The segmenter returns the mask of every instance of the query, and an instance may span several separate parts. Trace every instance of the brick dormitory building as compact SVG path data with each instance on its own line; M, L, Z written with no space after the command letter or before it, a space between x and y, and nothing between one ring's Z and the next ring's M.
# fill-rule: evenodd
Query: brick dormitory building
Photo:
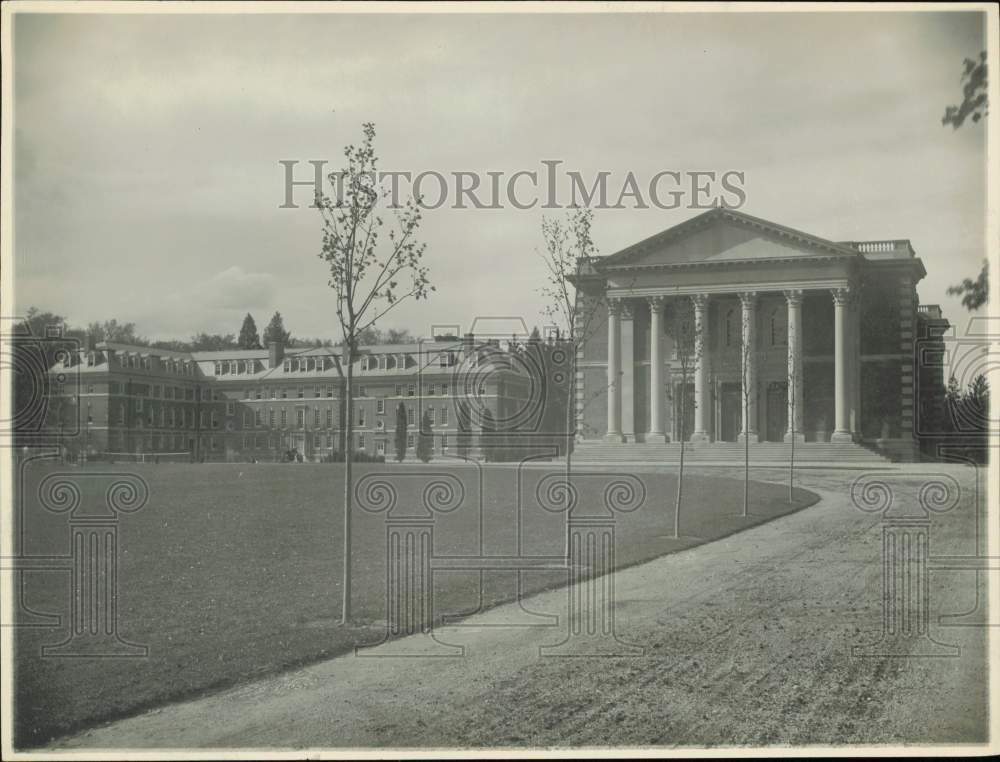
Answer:
M51 396L64 404L52 406L47 423L50 431L71 430L74 450L95 458L170 455L174 458L213 461L281 460L291 456L314 462L336 457L344 451L345 426L343 356L337 347L289 348L273 341L267 349L180 352L106 342L68 353L49 371ZM541 393L539 384L553 374L542 366L564 356L552 342L478 339L469 334L463 339L362 347L357 354L353 376L354 452L394 459L397 407L402 401L407 419L407 459L413 459L422 417L428 416L433 454L488 458L521 443L528 453L544 454L565 446L565 439L549 423L558 423L559 383L552 383Z

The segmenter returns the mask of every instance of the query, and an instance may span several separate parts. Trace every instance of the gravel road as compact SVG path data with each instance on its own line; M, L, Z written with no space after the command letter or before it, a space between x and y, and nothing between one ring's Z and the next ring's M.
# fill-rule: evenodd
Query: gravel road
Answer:
M618 572L614 578L618 638L642 649L642 656L560 658L540 655L540 647L561 642L565 630L534 614L564 614L568 590L548 592L435 631L439 641L465 646L464 657L389 657L390 653L422 645L411 638L272 678L98 727L57 742L50 749L239 747L642 746L813 744L984 743L988 737L986 631L982 626L943 626L937 617L976 610L975 571L933 571L930 576L931 633L938 641L960 647L957 656L940 658L857 658L850 647L878 641L882 626L882 516L863 513L851 504L849 485L858 472L800 471L800 485L823 495L816 506L718 541ZM885 473L899 500L912 502L928 471L950 474L962 485L962 498L957 507L932 519L931 556L976 554L975 474L968 468L923 465ZM978 610L956 622L982 625L986 618ZM754 478L784 478L779 472Z

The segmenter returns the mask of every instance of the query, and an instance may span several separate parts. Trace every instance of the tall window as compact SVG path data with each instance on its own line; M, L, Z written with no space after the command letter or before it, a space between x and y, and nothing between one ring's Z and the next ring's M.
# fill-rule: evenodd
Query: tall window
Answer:
M385 398L378 398L376 402L376 410L377 414L384 414L385 410Z
M733 346L736 340L736 329L735 325L736 319L736 311L733 309L729 309L726 314L724 324L724 342L725 346L729 347Z
M296 410L296 424L299 429L304 428L305 424L305 410L300 408Z
M319 427L321 422L320 412L319 408L314 408L314 427Z
M441 425L448 425L448 408L443 406L440 410L440 421Z
M414 425L415 421L415 412L414 408L410 407L407 410L407 419L408 425Z
M365 424L365 411L364 407L360 406L357 409L357 425L363 427Z
M280 422L282 427L287 426L287 410L283 408L280 412Z
M333 426L333 408L327 408L326 413L326 426L329 428Z

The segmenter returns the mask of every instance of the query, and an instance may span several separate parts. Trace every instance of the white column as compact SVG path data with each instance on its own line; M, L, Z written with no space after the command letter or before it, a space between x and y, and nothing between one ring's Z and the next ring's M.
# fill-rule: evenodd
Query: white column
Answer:
M665 301L664 297L650 297L648 300L650 307L650 425L647 441L661 443L667 441L664 432L662 403L664 396L662 377L663 363L661 353L661 340L663 332L663 317Z
M850 296L848 289L832 289L834 305L835 341L834 391L835 401L835 428L831 436L831 442L852 442L849 419L847 338L848 301Z
M711 437L706 427L706 415L708 408L708 397L707 393L708 381L707 377L708 359L706 355L708 346L707 333L709 329L708 312L708 296L704 294L699 294L691 297L694 308L694 325L695 371L694 375L695 391L694 430L691 436L691 442L711 442Z
M608 325L607 348L608 352L607 367L607 398L608 404L606 441L619 443L623 441L621 430L620 379L621 373L620 334L620 299L608 299Z
M804 441L802 425L803 391L802 366L802 300L803 294L801 290L789 290L784 292L787 302L787 323L788 335L787 339L788 395L788 424L784 439L788 443L794 438L796 442Z
M758 394L756 360L756 300L757 296L755 292L745 292L740 294L742 310L741 314L742 334L741 354L742 372L741 384L742 408L742 429L738 440L742 441L748 436L752 444L759 441L757 429L757 398Z

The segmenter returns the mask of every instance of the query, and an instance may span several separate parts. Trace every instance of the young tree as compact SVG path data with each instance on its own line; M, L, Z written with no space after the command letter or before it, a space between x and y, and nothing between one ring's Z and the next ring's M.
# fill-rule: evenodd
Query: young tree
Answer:
M383 240L383 218L375 212L380 193L371 180L377 177L378 160L374 149L375 128L373 123L364 123L361 146L349 145L344 148L345 168L328 176L332 185L340 190L334 199L319 193L315 204L323 217L323 237L320 257L329 267L328 284L336 294L336 315L341 329L344 358L344 396L347 411L345 444L343 589L342 624L349 622L351 607L351 520L353 487L352 459L353 451L353 367L361 334L406 299L424 300L434 290L423 262L425 245L415 239L422 219L418 200L409 199L403 207L393 209L395 226Z
M741 293L741 332L739 348L742 411L744 450L744 475L743 518L748 517L750 484L749 469L749 458L751 434L756 428L756 422L752 420L756 406L751 404L757 396L757 367L758 357L754 351L755 343L753 339L756 330L755 319L756 295L751 293Z
M416 455L423 463L427 463L431 460L433 453L433 435L429 413L426 409L421 418L419 431L416 446Z
M395 439L395 449L397 462L402 462L405 458L407 447L407 439L408 435L407 430L407 411L404 403L400 401L396 410Z
M254 320L251 314L247 313L240 330L238 342L241 349L257 349L261 348L261 343L259 334Z
M797 370L791 364L788 370L788 380L789 420L788 429L791 433L790 440L788 502L793 503L794 481L795 451L796 437L798 433L797 420L797 407L800 403L795 392L798 385Z
M276 311L266 327L262 338L265 346L270 344L274 340L282 343L287 346L291 343L291 336L284 326L283 319L280 312Z
M598 254L592 238L593 213L591 209L574 207L568 211L565 221L543 217L542 230L544 249L540 254L547 271L545 284L538 290L546 303L542 312L556 327L569 362L568 383L565 395L565 441L567 483L572 480L572 457L576 424L576 379L578 359L578 352L600 327L604 301L603 290L587 288L592 259ZM549 395L557 393L555 389L546 389L542 392ZM570 500L570 490L566 490L566 500ZM529 343L537 340L534 332Z
M692 432L687 431L687 389L703 350L702 342L698 340L693 307L693 303L673 303L669 318L666 321L666 331L671 338L675 349L676 365L680 372L680 398L677 403L678 422L677 427L680 450L677 487L675 497L675 507L673 532L676 539L680 536L680 521L683 497L683 487L687 438ZM693 404L698 404L696 399Z

